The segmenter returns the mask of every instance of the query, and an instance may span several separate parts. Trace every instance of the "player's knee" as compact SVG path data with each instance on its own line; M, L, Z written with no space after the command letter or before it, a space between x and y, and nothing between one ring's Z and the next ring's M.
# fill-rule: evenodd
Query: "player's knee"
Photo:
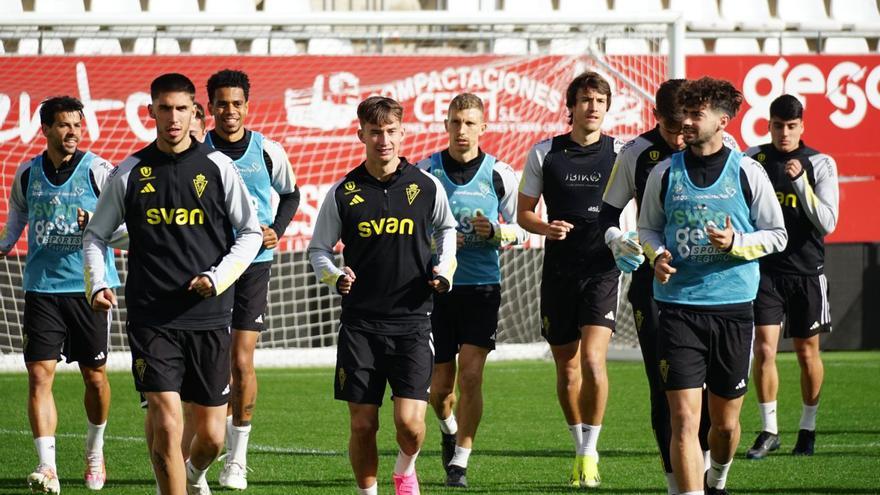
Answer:
M419 421L413 418L396 418L395 425L398 437L405 443L410 443L417 442L423 433L425 428L424 422Z
M371 417L372 418L352 418L350 426L351 432L352 435L358 437L368 437L375 436L379 428L378 420Z
M481 389L483 378L481 369L461 369L459 373L459 384L462 391L466 393L478 391Z
M605 357L602 353L594 352L588 352L584 354L582 366L583 371L585 376L596 377L603 377L606 373Z
M54 373L53 371L41 366L28 367L28 380L29 386L32 391L51 387L54 377Z
M733 418L731 419L725 419L721 421L713 423L711 427L717 435L726 441L730 441L739 430L739 423L738 418Z
M670 418L673 435L680 437L696 437L698 433L700 425L700 418L698 414L694 414L690 411L684 410L674 410L670 412Z
M233 380L237 381L241 381L244 379L249 377L255 373L253 361L253 355L241 353L237 353L233 356L232 365L232 370Z
M754 350L756 361L762 365L775 365L776 349L774 345L768 342L755 343Z
M105 388L104 387L109 385L104 368L100 368L96 369L84 369L82 374L85 387L92 390L99 391Z

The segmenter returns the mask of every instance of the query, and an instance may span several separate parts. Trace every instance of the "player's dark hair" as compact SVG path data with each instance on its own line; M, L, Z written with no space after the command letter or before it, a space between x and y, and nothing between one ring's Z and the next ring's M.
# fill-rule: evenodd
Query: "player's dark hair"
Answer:
M194 102L195 114L195 118L200 121L204 122L205 120L205 110L202 104L198 102Z
M155 100L161 93L182 92L189 94L194 100L195 96L195 87L192 81L184 75L177 73L166 73L153 80L150 87L151 98Z
M577 95L579 90L591 89L607 97L606 101L607 103L606 109L610 109L612 95L610 85L600 74L591 71L587 71L574 78L569 85L566 91L566 107L570 109L577 103ZM572 116L570 111L569 116L568 123L572 124Z
M774 100L770 106L770 118L775 117L785 121L794 120L803 118L803 104L795 97L788 94L783 94Z
M209 102L213 104L215 91L220 88L240 88L243 90L245 101L249 100L250 83L247 74L241 71L228 69L224 69L210 76L207 82L207 89Z
M76 112L82 117L83 115L83 105L79 99L69 96L55 96L42 101L39 113L41 124L47 126L53 126L57 113Z
M461 93L452 99L449 105L448 114L452 114L454 112L470 109L476 109L483 113L484 113L484 105L481 99L473 93Z
M371 96L364 100L357 107L357 115L362 128L365 124L382 125L390 124L395 118L398 122L402 122L403 116L403 108L398 102L390 98L379 96Z
M707 77L703 77L697 80L686 81L678 91L678 102L683 107L696 107L705 104L715 110L723 112L731 118L735 117L743 101L743 94L728 81Z
M669 79L660 85L655 95L655 107L657 116L669 122L681 122L683 119L682 109L678 102L678 92L682 85L687 81L684 79Z

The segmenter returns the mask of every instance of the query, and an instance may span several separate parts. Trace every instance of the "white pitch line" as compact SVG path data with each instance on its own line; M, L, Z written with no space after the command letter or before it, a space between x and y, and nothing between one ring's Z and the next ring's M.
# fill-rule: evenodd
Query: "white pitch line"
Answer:
M345 455L345 452L298 447L281 447L253 444L249 444L249 451L258 452L282 454L300 454L324 456L328 456ZM140 437L109 435L105 435L105 441L114 441L134 443L144 443L145 439ZM0 428L0 435L10 435L31 436L33 432L24 430L13 430ZM68 438L85 439L86 435L75 433L56 433L55 437Z

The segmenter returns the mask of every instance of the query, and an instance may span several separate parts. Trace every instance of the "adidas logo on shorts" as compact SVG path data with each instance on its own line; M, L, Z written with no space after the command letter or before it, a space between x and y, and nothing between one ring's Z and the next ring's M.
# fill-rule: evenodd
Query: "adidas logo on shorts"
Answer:
M814 330L818 329L820 326L819 322L818 321L814 321L814 322L810 328L811 331Z
M609 311L605 316L606 319L611 320L615 320L615 317L613 309L612 311Z
M95 361L101 360L105 358L105 353L102 351L98 353L94 358Z
M230 387L228 383L225 388L223 390L221 394L222 395L226 395L230 393Z
M735 390L739 390L745 388L746 386L744 379L741 379L739 383L736 385Z

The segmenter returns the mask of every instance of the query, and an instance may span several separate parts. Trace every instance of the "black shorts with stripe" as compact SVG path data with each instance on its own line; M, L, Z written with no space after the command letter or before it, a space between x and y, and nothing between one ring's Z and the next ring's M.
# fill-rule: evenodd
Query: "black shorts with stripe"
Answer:
M179 392L181 400L209 407L224 405L229 399L231 334L229 327L203 330L186 330L137 325L129 322L127 331L132 357L132 372L137 390L142 393L155 392Z
M822 333L832 332L827 280L824 274L812 275L773 274L762 272L758 293L755 303L755 324L760 326L765 325L782 325L785 337L806 339Z
M580 278L553 275L545 269L542 279L540 292L541 296L540 306L541 310L542 335L550 345L564 345L579 340L581 336L581 326L603 326L615 330L618 307L619 272L615 271L608 274L602 274L590 277Z
M752 344L754 336L753 311L752 302L708 307L676 305L658 302L659 310L658 355L658 365L660 376L666 390L702 388L705 383L712 394L727 398L736 398L746 394L749 377Z
M92 310L90 304L82 293L66 293L52 294L27 291L25 295L24 316L24 342L23 351L25 362L31 362L49 360L61 360L63 356L69 362L76 362L85 367L99 367L105 364L107 359L110 322L110 312L96 312Z
M253 331L259 332L265 329L265 321L268 302L268 293L272 261L255 263L248 267L235 283L234 288L234 299L232 321L232 328L236 330Z
M435 363L444 363L453 361L461 346L467 344L494 351L498 324L498 318L501 301L501 291L499 283L487 285L460 285L448 293L434 295L434 309L431 316L433 338L435 349Z
M429 394L434 359L430 324L427 320L422 324L414 325L411 333L390 335L373 333L345 323L340 325L334 388L334 397L339 400L360 404L382 405L386 384L390 385L392 397L396 397L427 401Z

